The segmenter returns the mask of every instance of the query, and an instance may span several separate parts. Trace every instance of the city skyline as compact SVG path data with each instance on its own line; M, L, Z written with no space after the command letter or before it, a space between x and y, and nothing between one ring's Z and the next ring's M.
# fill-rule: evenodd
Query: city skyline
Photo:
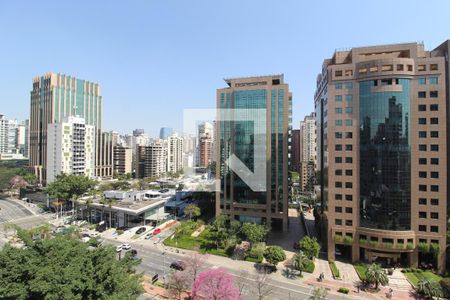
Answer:
M383 3L363 13L359 12L360 2L350 2L346 5L330 4L327 9L313 3L307 8L291 1L282 6L264 6L254 1L243 3L211 3L205 2L141 3L125 7L101 3L90 3L88 12L84 7L67 7L71 4L50 2L20 6L15 3L0 3L0 26L16 30L4 32L4 46L0 51L3 58L0 88L4 91L1 112L11 118L25 120L29 114L28 102L32 78L50 72L66 74L101 85L105 103L103 130L114 130L128 134L135 128L143 128L154 138L161 127L168 126L180 132L183 108L214 108L215 88L221 84L222 78L283 73L295 97L293 105L293 124L296 129L301 119L313 110L312 101L315 87L316 71L322 64L322 59L337 48L396 43L423 40L427 47L434 48L450 34L450 29L445 23L445 12L450 4L437 1L421 8L423 22L415 23L415 6L389 2L390 10L383 10ZM334 35L327 34L331 24L346 25L344 14L352 15L351 22L362 29ZM278 26L269 26L262 22L271 18L272 14L286 16L278 20ZM401 26L391 26L400 9L404 17ZM275 33L280 39L279 43L264 42L264 37ZM233 43L223 43L219 36L233 35ZM37 25L46 29L45 34L38 34L32 29ZM44 11L55 18L38 17ZM75 22L82 12L85 23ZM368 19L377 19L377 26L367 23ZM282 40L290 41L284 48L279 46ZM214 13L219 10L225 12L218 15ZM316 24L313 28L305 24ZM315 19L320 14L322 19Z

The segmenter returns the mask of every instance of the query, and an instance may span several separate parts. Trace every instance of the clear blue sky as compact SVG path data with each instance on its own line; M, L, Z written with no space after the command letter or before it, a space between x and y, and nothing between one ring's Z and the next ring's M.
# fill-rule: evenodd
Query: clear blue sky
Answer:
M450 37L450 1L319 1L211 0L79 1L17 1L0 1L0 112L21 120L28 117L32 77L50 71L64 73L101 84L104 101L103 112L103 129L126 133L135 128L143 128L154 136L161 126L171 126L178 129L182 126L182 109L187 108L211 108L215 106L216 89L226 86L222 78L231 77L283 73L293 92L294 114L294 129L303 116L313 110L313 99L316 75L320 71L323 59L331 56L335 49L369 45L415 41L424 41L426 49L431 49Z

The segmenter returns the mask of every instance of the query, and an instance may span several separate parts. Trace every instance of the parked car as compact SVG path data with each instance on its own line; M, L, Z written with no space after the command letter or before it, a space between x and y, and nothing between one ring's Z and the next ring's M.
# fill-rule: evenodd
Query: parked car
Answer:
M141 234L146 231L146 228L144 227L139 228L136 232L136 234Z
M161 229L160 228L156 228L153 232L153 235L156 235L160 233L161 231Z
M182 271L186 269L186 263L180 260L176 261L175 261L170 264L170 268L180 271Z
M116 252L121 252L122 250L122 245L118 245L116 248Z
M125 243L121 245L121 247L123 250L127 250L131 249L131 245L129 243Z
M145 239L151 239L153 237L153 233L148 233L147 235L146 233Z

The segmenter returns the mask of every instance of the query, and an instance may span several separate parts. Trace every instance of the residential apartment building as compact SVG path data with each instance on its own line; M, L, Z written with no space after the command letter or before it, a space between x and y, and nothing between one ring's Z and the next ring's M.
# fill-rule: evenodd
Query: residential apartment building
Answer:
M315 165L317 161L316 136L316 126L315 113L314 112L309 115L305 116L304 120L300 122L300 162L313 162Z
M288 143L291 126L292 97L283 75L225 79L228 87L217 90L216 150L216 179L220 180L220 192L216 192L216 214L228 214L233 219L245 222L265 223L276 229L288 230ZM254 161L257 156L263 157L266 173L265 190L254 190L230 168L226 162L232 154L236 155L251 171L260 166L255 166ZM253 120L234 120L226 117L232 113L228 109L238 109L258 118L252 110L259 109L265 110L264 128L258 128ZM264 149L259 149L254 140L262 139L263 135L265 140ZM263 130L264 134L260 134L258 130Z
M8 119L6 115L0 114L0 154L14 154L13 158L14 157L23 159L25 155L25 151L27 146L28 140L27 133L28 135L28 130L26 126L26 122L19 123L16 119Z
M213 132L214 128L212 123L207 122L203 122L205 123L200 124L198 128L198 136L197 159L197 167L204 168L208 168L213 160Z
M29 151L30 167L41 182L45 183L47 163L47 132L48 124L61 122L65 117L72 116L78 116L84 119L86 125L94 126L96 131L96 144L101 143L102 99L100 86L98 84L62 74L48 73L44 75L33 78L33 88L31 92L30 124L29 129L30 138ZM99 158L102 156L99 152L96 157L96 161L97 169L101 169ZM101 147L96 146L96 150L100 151Z
M47 135L47 183L53 182L58 175L65 174L71 174L87 176L93 179L95 166L95 127L90 125L86 125L83 118L70 116L63 118L61 122L57 123L48 124Z
M431 261L442 272L445 267L448 183L448 123L447 115L449 99L449 65L448 58L449 40L434 50L426 51L423 44L411 43L355 48L348 51L336 51L332 57L324 61L322 71L318 76L315 103L317 130L318 165L321 175L320 179L324 229L322 238L328 245L328 259L335 259L336 252L345 254L353 261L366 260L370 261L401 262L412 266ZM429 252L419 245L431 245Z
M9 119L4 115L0 114L0 154L8 153L9 147Z
M291 169L293 171L300 172L300 130L298 129L294 129L292 130L291 139L291 149L290 153Z
M166 165L168 173L176 173L183 170L183 138L178 136L177 134L173 134L167 138L167 161Z
M113 147L114 154L113 157L114 164L113 169L115 173L122 175L131 174L133 170L132 169L132 149L121 145L117 145Z
M142 178L151 177L157 178L165 174L167 170L167 143L163 140L154 140L149 146L138 146L138 160L139 164L138 171L138 177Z
M108 132L103 132L97 136L96 142L97 141L96 145L97 149L95 162L96 160L95 171L95 177L99 178L108 179L113 179L113 155L114 135L112 131Z

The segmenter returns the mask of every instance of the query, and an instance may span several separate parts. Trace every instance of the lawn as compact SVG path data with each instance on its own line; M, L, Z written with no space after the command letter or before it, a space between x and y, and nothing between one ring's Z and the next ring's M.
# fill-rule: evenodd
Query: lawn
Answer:
M354 267L361 281L365 281L366 277L367 267L367 265L362 263L357 263Z
M424 271L420 273L418 272L408 272L404 273L405 276L411 284L416 288L419 281L419 280L424 279L428 280L431 282L439 282L442 278L441 276L434 273L430 271Z

